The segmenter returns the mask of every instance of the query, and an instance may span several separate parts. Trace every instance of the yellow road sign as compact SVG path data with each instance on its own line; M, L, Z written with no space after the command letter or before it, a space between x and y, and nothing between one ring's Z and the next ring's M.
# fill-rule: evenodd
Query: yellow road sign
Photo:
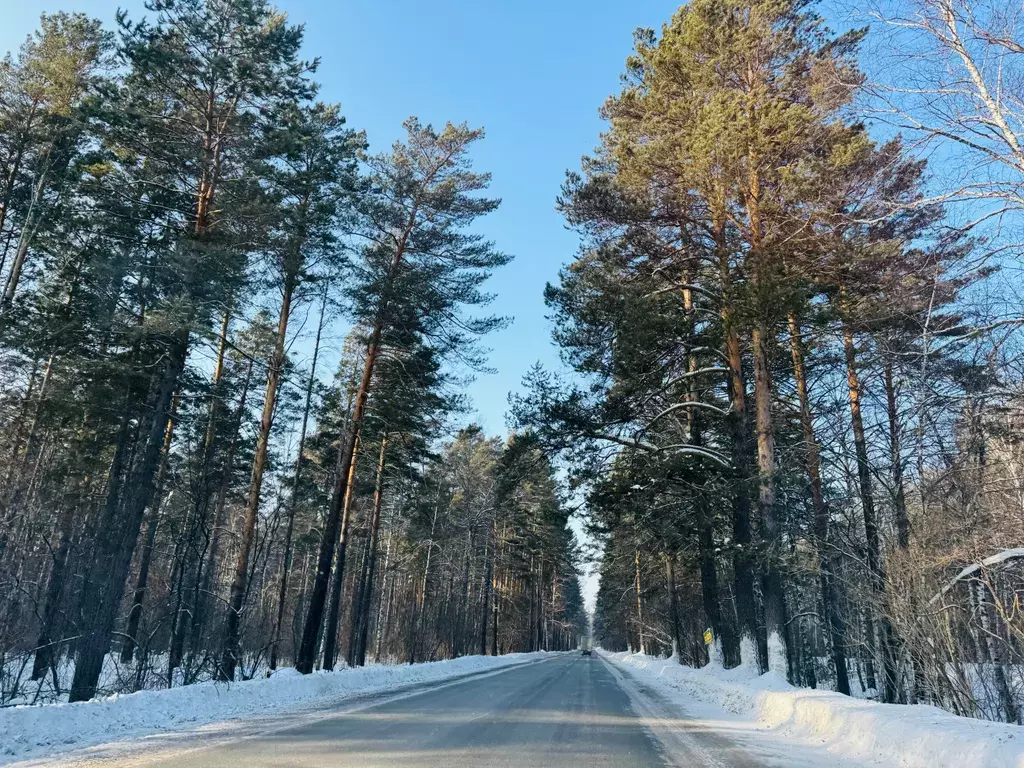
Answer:
M710 645L713 641L713 637L712 630L709 628L704 631L703 637L706 645Z

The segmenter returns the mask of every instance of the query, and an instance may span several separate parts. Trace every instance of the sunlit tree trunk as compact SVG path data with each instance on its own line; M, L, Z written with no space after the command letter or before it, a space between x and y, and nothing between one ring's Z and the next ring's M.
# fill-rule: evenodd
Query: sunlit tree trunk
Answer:
M762 671L767 668L766 644L758 627L755 594L755 583L751 527L751 478L752 474L746 404L746 385L742 362L742 353L732 297L730 257L725 238L725 219L717 215L713 226L721 285L723 293L721 314L724 330L724 355L729 369L728 380L731 461L735 478L732 495L733 553L734 585L741 661L757 665Z

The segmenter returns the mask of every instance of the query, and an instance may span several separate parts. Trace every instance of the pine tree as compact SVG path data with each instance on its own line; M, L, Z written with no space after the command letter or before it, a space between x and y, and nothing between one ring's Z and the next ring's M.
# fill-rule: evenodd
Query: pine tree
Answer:
M0 67L3 96L0 117L0 150L5 171L0 190L0 273L10 263L0 303L0 332L5 327L25 271L30 252L41 233L56 225L78 171L77 163L88 136L88 102L100 86L110 39L100 28L100 23L81 14L59 14L42 14L40 29L23 44L17 62L8 56Z
M625 90L604 107L613 128L604 141L623 183L643 188L658 180L671 200L687 202L695 197L704 222L702 231L719 258L726 357L729 361L734 418L745 412L742 361L736 331L744 331L749 338L754 386L754 433L759 476L758 511L761 527L761 565L769 668L785 672L790 665L786 640L787 621L780 567L782 532L775 487L777 471L771 373L777 335L787 301L780 257L806 225L799 205L811 184L828 181L804 170L804 163L823 154L841 158L866 141L863 130L842 124L840 112L859 80L851 58L862 33L856 31L834 38L803 2L695 2L679 10L657 39L651 31L638 33L636 54L630 59ZM737 433L734 454L742 480L745 475L744 437ZM737 510L738 534L744 527L742 505ZM749 617L741 622L749 645ZM676 204L682 217L688 209Z
M274 349L269 360L263 409L260 421L240 545L230 594L220 674L225 681L233 679L236 664L240 616L246 591L250 555L266 465L269 439L277 405L277 394L281 380L290 316L309 283L315 282L317 271L330 273L338 270L343 255L336 235L347 212L347 203L355 184L355 154L363 138L342 128L344 122L335 106L316 105L302 111L281 131L283 171L267 173L276 183L274 194L282 218L274 245L274 284L281 286L281 298Z
M144 186L149 192L140 204L159 209L162 296L148 310L151 342L163 348L162 361L148 386L147 420L122 483L111 482L99 528L112 534L101 539L96 562L105 564L94 580L94 607L78 647L71 701L93 697L145 510L151 501L172 398L184 371L193 329L204 326L211 300L230 292L244 267L245 249L232 242L232 230L254 197L245 172L258 145L255 131L267 106L308 95L307 66L296 58L302 35L260 0L213 0L209 3L176 4L154 0L149 9L158 14L156 23L133 23L121 14L119 55L130 70L105 117L104 143L117 160L116 170L107 174L109 194ZM114 459L118 462L128 446L118 444Z
M296 667L305 674L312 671L323 620L331 567L342 526L346 494L384 332L393 326L395 315L415 317L418 332L433 346L447 354L455 351L472 360L472 339L501 325L500 318L460 318L461 307L485 304L490 298L478 289L493 269L510 260L481 237L463 232L477 217L496 209L498 202L475 195L488 186L488 176L471 172L467 151L483 132L449 124L440 133L412 119L406 123L407 141L396 144L391 154L368 158L371 189L362 204L367 244L352 293L356 316L368 330L365 361L353 407L351 421L338 460L335 485L323 535ZM344 549L338 548L337 579L344 573Z

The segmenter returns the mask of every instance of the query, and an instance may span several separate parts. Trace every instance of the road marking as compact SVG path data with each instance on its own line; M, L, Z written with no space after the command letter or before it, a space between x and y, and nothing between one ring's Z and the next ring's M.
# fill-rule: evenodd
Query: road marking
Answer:
M696 764L708 768L728 768L727 764L722 762L706 748L673 724L648 698L642 688L642 684L634 680L611 663L601 659L630 701L631 705L645 729L659 747L667 764L689 768ZM695 764L694 757L699 761Z

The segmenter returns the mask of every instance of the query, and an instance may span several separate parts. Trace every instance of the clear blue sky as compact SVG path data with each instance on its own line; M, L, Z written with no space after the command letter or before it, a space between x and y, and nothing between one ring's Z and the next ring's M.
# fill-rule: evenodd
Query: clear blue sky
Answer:
M496 374L480 376L469 388L479 419L490 433L503 433L507 396L534 361L555 362L542 299L542 288L575 253L576 237L565 229L553 203L566 169L578 167L580 156L595 147L602 126L596 111L605 98L616 89L635 26L661 26L678 4L670 0L438 0L428 3L410 0L278 0L292 22L306 25L305 54L321 58L322 99L340 102L351 126L366 129L372 149L385 150L400 134L402 121L412 114L436 124L465 121L486 128L487 136L474 155L479 169L493 172L493 193L503 199L502 207L479 228L516 259L492 280L495 312L515 317L512 326L487 340ZM137 17L143 14L143 0L8 0L0 33L0 49L13 50L37 25L40 11L79 10L101 19L111 29L118 6Z

